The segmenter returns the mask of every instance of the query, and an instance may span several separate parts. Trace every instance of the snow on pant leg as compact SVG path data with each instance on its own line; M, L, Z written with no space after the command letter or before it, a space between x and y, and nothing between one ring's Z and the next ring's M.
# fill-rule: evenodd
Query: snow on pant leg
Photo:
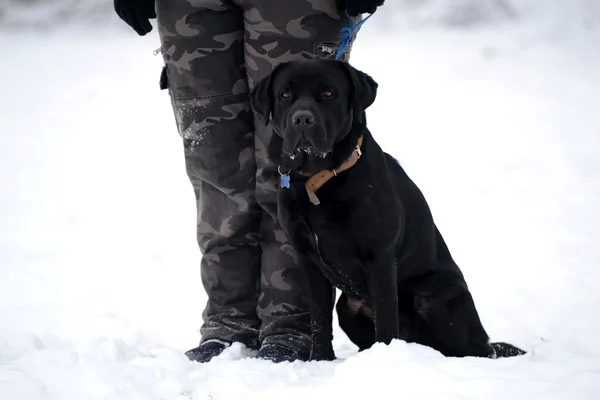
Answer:
M254 121L249 101L243 49L243 18L241 9L230 0L157 0L158 29L166 68L166 75L178 130L183 142L186 170L193 187L197 203L197 238L201 253L201 280L208 297L200 330L202 342L214 338L241 342L253 347L257 347L260 324L256 311L260 273L260 252L259 231L261 214L255 199Z
M266 148L272 134L270 125L266 127L256 119L256 139L257 183L256 192L257 200L264 210L261 229L263 253L261 275L261 295L259 299L259 312L262 322L260 340L264 343L276 342L287 343L303 351L310 349L310 319L306 289L294 249L289 245L287 237L276 221L276 195L279 179L276 169L268 162ZM245 40L246 64L250 87L268 75L276 65L282 62L301 59L334 58L342 40L341 29L349 24L347 17L337 12L334 0L244 0ZM351 45L340 59L348 62ZM355 23L360 21L358 16Z

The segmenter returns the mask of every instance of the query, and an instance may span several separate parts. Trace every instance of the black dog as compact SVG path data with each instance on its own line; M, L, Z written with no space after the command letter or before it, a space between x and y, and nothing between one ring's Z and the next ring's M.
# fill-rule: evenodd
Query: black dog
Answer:
M282 175L277 197L278 220L300 255L307 280L312 322L312 360L331 360L335 358L332 346L332 320L336 286L342 293L336 307L341 328L362 351L377 342L388 344L395 338L430 346L447 356L469 356L492 357L521 355L523 351L507 343L491 343L482 325L467 285L433 220L429 207L421 192L394 158L382 151L366 127L366 109L374 102L378 85L370 76L341 61L327 60L308 60L282 63L251 92L252 107L265 124L272 123L274 133L269 144L269 156Z

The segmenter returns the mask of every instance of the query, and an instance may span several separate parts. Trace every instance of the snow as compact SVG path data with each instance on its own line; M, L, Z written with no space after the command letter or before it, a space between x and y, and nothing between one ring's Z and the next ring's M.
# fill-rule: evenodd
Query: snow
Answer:
M400 161L425 194L444 237L467 278L485 326L493 340L510 342L529 351L526 356L501 360L445 358L430 348L398 341L359 354L336 325L334 347L339 358L335 362L276 364L255 359L252 352L237 345L207 365L189 362L182 352L196 345L205 295L200 284L193 194L185 173L181 148L167 94L158 89L161 60L151 54L158 46L156 32L142 38L126 29L70 23L57 30L6 30L1 33L0 105L0 400L57 399L300 399L309 398L504 399L600 399L600 312L600 251L597 245L600 237L600 125L597 112L600 96L600 6L595 1L513 1L510 14L494 8L489 0L467 18L454 18L446 0L416 8L409 0L376 15L364 25L353 50L352 63L372 75L380 85L378 99L369 112L369 125L380 144ZM459 3L468 8L476 3L464 0Z

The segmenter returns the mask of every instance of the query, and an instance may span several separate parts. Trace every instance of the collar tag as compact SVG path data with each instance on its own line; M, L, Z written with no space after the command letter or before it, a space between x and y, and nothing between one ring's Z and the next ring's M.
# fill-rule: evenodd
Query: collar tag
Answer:
M290 178L289 173L292 171L289 171L286 173L285 174L281 172L281 168L279 166L278 168L278 172L280 175L280 187L283 188L290 188Z

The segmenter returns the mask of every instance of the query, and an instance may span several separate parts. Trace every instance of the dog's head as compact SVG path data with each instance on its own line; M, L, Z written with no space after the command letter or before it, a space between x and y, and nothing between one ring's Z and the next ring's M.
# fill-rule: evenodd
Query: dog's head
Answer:
M335 168L348 156L353 147L347 149L341 145L348 137L354 126L363 123L364 112L376 99L377 83L368 75L356 69L345 62L332 60L303 60L283 63L278 65L271 74L258 83L251 93L251 103L260 120L266 124L271 121L274 133L269 148L269 156L272 162L285 169L296 171L304 175L311 175L325 169Z

